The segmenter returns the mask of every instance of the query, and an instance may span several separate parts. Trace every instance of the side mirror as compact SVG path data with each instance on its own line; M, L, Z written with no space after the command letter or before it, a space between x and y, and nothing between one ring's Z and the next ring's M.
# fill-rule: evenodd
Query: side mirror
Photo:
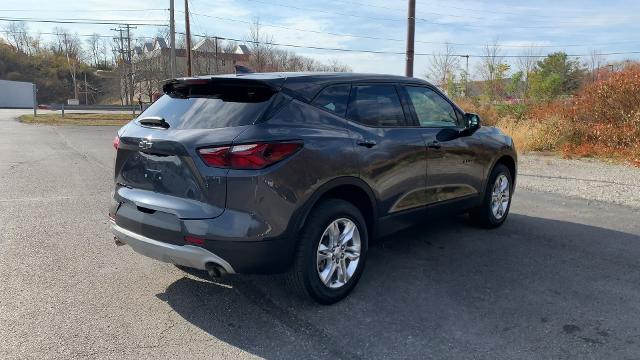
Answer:
M475 131L481 127L481 120L479 116L479 115L472 113L465 113L464 117L466 124L466 129L471 133Z

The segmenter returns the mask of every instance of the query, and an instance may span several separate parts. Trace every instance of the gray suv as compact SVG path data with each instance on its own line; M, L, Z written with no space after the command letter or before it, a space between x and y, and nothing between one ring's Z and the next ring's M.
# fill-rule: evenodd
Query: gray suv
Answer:
M472 220L483 227L498 227L507 217L516 176L516 155L511 138L492 127L481 127L479 116L465 112L432 85L420 79L383 75L342 73L269 73L172 79L162 87L165 94L138 117L119 130L114 142L116 151L114 203L109 213L117 245L126 244L142 255L178 265L208 271L211 275L285 272L291 288L326 305L344 298L355 286L362 274L370 241L446 211L468 212Z

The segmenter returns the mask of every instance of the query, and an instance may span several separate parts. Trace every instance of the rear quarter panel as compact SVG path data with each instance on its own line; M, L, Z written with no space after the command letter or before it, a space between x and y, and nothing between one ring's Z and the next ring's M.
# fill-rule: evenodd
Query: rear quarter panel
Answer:
M336 178L348 176L358 177L358 170L352 141L344 125L344 120L330 113L293 99L273 117L267 121L250 127L235 139L234 144L273 141L299 140L304 143L303 148L290 158L262 170L231 170L227 175L227 210L249 212L256 218L256 222L268 225L252 232L246 240L258 240L263 238L280 237L293 230L296 221L304 211L304 207L318 189L324 184Z

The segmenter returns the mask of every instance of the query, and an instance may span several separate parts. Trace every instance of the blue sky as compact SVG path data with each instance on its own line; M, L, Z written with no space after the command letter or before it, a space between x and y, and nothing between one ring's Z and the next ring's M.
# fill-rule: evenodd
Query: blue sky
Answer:
M640 1L546 1L508 1L417 0L416 53L442 53L445 42L451 42L456 54L482 54L482 45L498 40L503 55L521 55L525 46L534 45L540 54L563 50L571 54L587 54L594 49L602 53L640 51ZM191 0L192 33L242 39L246 37L249 22L258 17L277 43L348 49L362 49L393 52L403 52L405 48L406 24L406 1L402 0L202 0ZM124 19L142 19L167 21L169 1L90 0L81 2L68 0L47 1L23 0L0 5L0 17ZM404 71L404 55L354 53L301 49L291 49L300 54L323 60L336 59L351 66L355 71L400 74ZM112 34L110 25L87 25L67 24L61 26L80 34ZM415 75L423 78L429 62L430 56L416 56ZM28 23L30 30L51 31L55 24ZM139 27L134 35L153 36L157 31L156 27ZM640 54L607 56L608 61L639 58ZM184 31L183 12L176 12L178 31ZM402 40L398 41L339 36L334 34L344 34ZM470 59L470 70L473 76L479 59ZM183 1L176 0L176 10L183 10ZM268 25L283 26L307 31L290 30ZM132 9L145 10L128 12L114 10L128 10ZM515 60L506 60L515 66ZM6 11L11 9L28 11Z

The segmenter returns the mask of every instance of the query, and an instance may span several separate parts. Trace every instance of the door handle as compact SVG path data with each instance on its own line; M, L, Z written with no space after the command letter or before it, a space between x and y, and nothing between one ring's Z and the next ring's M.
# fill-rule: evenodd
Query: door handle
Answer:
M441 145L439 141L432 141L427 144L427 148L436 149L440 149L441 147Z
M369 148L371 148L377 144L376 141L368 139L362 139L357 141L357 145L362 146Z

